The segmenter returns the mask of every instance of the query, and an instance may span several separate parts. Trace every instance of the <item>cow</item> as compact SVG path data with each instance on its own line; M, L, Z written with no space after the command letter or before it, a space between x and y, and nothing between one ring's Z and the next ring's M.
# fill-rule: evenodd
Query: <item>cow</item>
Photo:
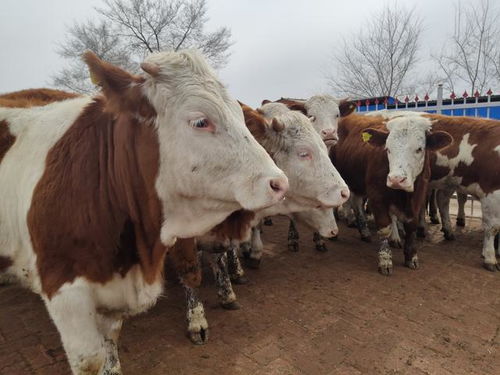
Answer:
M393 273L392 253L388 243L392 230L391 215L395 216L404 223L406 233L404 246L405 266L416 270L419 266L417 253L414 242L419 213L426 197L430 175L430 160L434 152L447 146L453 141L448 133L434 129L430 120L419 116L400 116L388 120L381 116L363 116L352 114L339 121L339 142L331 151L331 160L346 181L352 193L359 197L367 197L370 208L374 216L380 243L378 254L378 271L385 276Z
M243 279L243 271L238 261L237 246L251 236L254 259L260 259L262 247L259 228L256 226L262 218L269 215L297 213L318 207L323 207L325 212L314 215L303 214L300 218L318 230L327 223L335 223L332 208L345 202L350 195L346 184L330 162L326 147L308 119L302 113L288 110L283 114L270 120L265 119L260 112L242 104L246 123L252 134L273 158L278 166L288 175L290 187L285 199L278 204L252 213L246 212L234 213L220 225L206 235L196 239L197 248L208 254L216 283L218 297L221 305L227 309L238 309L239 305L230 280L241 283ZM199 300L197 289L199 285L200 265L197 257L193 254L185 259L181 256L174 256L175 268L180 270L180 279L185 288L187 304L188 335L194 344L204 344L208 338L208 325L205 315L203 305ZM336 225L330 231L336 232Z
M241 108L228 94L198 51L152 53L141 65L144 74L134 75L101 60L89 50L83 55L92 79L101 88L101 94L91 97L84 96L31 108L0 108L0 272L13 276L21 283L40 295L59 332L73 374L121 374L117 350L117 340L124 318L143 312L152 306L163 291L163 263L168 249L180 238L191 238L205 233L238 209L258 210L280 202L288 189L288 179L246 129Z
M343 99L337 99L329 95L316 95L306 100L300 99L296 99L282 98L274 102L268 100L264 100L259 110L267 118L272 118L285 112L287 109L299 111L309 117L315 129L322 138L328 148L334 146L338 141L338 123L339 119L349 115L354 111L356 107L353 103ZM290 221L288 235L288 249L294 252L298 251L299 247L298 243L299 236L293 216ZM324 241L326 237L331 238L331 235L324 236L314 231L313 238L315 245L315 249L323 252L327 250ZM327 213L314 213L311 215L330 215ZM258 263L252 261L251 266L258 266ZM270 224L270 221L266 221L265 224Z

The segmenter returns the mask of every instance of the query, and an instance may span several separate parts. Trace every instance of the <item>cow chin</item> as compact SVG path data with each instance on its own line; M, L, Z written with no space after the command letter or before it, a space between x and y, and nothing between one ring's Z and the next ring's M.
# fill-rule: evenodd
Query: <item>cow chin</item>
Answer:
M411 185L405 184L392 183L388 181L387 182L387 187L397 190L402 190L406 192L410 193L414 192L414 186L412 183Z

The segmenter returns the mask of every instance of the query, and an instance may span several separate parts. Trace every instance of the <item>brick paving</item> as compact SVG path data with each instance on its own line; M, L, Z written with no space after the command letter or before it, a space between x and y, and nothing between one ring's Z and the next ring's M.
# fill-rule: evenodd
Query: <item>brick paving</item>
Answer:
M384 277L377 273L375 245L361 242L356 231L340 225L340 240L327 243L330 252L320 253L313 251L311 232L301 228L300 253L289 253L286 248L286 220L277 218L273 227L264 227L265 256L260 270L247 270L250 284L234 287L243 309L236 311L226 311L219 307L210 277L206 277L202 292L210 327L210 340L205 346L193 346L185 336L183 294L180 287L170 282L165 295L151 311L125 322L120 341L120 353L124 374L253 374L350 374L500 374L500 273L490 273L481 268L479 220L469 220L466 228L459 231L455 242L444 242L438 226L430 227L430 240L419 241L420 270L412 271L402 266L402 250L394 250L394 276ZM50 320L39 297L16 286L0 287L0 375L47 375L70 374L57 332Z

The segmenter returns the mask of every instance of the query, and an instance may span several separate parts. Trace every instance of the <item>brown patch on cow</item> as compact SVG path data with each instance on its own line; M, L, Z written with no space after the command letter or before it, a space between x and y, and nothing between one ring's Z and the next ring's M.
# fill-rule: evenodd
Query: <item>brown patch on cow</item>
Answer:
M219 241L230 240L242 241L246 238L248 234L251 229L251 223L255 216L255 212L244 210L239 210L234 212L226 218L223 222L219 224L211 230L211 233L216 235L216 237Z
M0 272L2 272L6 270L8 268L13 265L13 264L12 260L8 257L2 256L0 256Z
M15 142L15 136L11 134L9 129L8 122L4 120L0 120L0 164L7 152L10 148Z
M187 239L178 239L176 243L169 251L168 256L168 260L172 265L174 267L175 271L183 284L191 288L196 288L200 286L202 278L201 266L199 263L198 252L196 242L194 238L189 238Z
M439 152L450 159L457 157L461 143L465 135L469 134L468 144L477 145L472 152L473 161L470 165L460 162L454 171L453 176L462 178L461 186L466 187L474 183L478 184L483 192L487 194L500 189L500 173L491 166L500 165L500 155L495 149L500 143L500 121L469 117L459 117L439 115L425 115L433 121L433 130L440 130L448 132L454 139L453 144ZM432 169L432 179L437 180L446 176L451 172L448 167L437 166L433 158Z
M243 112L246 125L253 137L260 143L266 136L269 126L268 122L260 112L248 106L243 103L239 102Z
M0 107L21 108L27 108L37 106L42 106L51 103L79 97L79 94L58 90L43 88L38 89L31 89L23 90L6 94L0 95Z
M275 102L281 103L287 106L289 109L302 112L303 114L307 116L307 111L305 107L306 100L302 100L302 101L284 98L279 99Z
M121 108L117 92L111 92L113 105L108 105L108 98L99 97L86 107L80 116L47 154L45 171L35 188L28 216L28 224L34 250L37 255L37 265L43 290L50 298L63 284L81 276L93 282L104 283L110 280L116 272L125 275L134 264L140 264L146 283L153 283L161 276L166 249L160 241L160 230L162 218L160 201L154 188L159 166L159 146L156 131L149 121L140 120L131 109L140 107L146 102L146 98L136 97L136 103L130 110L109 112L114 108ZM123 92L125 102L129 103L132 93ZM154 113L154 109L150 106L147 113Z
M431 173L430 164L432 152L426 151L423 171L415 180L413 194L400 190L392 189L386 186L386 179L389 172L389 165L386 151L383 147L373 146L368 142L363 141L362 135L367 129L371 129L370 134L383 134L387 132L383 117L352 115L340 119L339 126L340 141L331 151L330 155L333 163L348 185L352 192L358 195L368 197L370 209L374 212L377 228L384 228L391 224L391 219L389 213L389 206L395 207L397 211L411 221L415 221L426 198Z

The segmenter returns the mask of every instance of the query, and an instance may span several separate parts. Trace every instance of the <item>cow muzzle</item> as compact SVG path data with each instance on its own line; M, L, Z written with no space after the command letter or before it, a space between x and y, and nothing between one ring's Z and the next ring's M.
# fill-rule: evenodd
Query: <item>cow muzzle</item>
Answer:
M387 183L386 183L389 188L407 191L408 192L413 192L414 188L413 184L409 178L405 176L395 175L388 175L387 178Z

